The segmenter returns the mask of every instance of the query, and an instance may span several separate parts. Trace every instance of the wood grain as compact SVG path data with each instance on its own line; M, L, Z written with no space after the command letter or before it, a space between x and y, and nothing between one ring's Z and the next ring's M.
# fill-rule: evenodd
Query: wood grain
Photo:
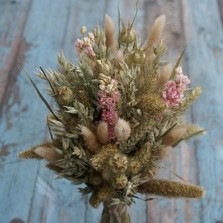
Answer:
M17 155L20 151L44 141L49 137L44 120L48 112L32 88L18 64L18 59L31 74L40 65L45 68L56 67L56 55L62 49L67 57L75 61L76 56L73 46L75 39L79 37L79 29L83 24L90 28L98 24L103 25L104 14L109 13L117 25L118 2L113 0L84 0L56 0L52 1L46 0L1 0L0 5L0 135L0 223L44 223L99 222L102 208L94 209L88 204L88 197L82 197L78 191L78 187L64 180L54 180L55 175L45 167L43 161L38 162L19 160ZM215 1L211 0L196 1L192 0L139 0L138 9L138 14L135 27L142 35L144 39L151 23L159 14L166 14L168 22L166 32L169 53L165 56L174 61L183 49L187 46L186 55L183 65L185 72L192 78L193 86L201 85L204 93L187 114L187 119L197 123L208 130L206 136L182 143L161 165L163 167L157 177L180 180L169 170L177 173L189 182L204 186L207 190L207 195L203 200L167 199L156 199L148 202L138 199L130 209L133 223L219 223L223 222L223 151L223 105L222 93L223 71L223 18L223 5L222 0ZM121 0L119 4L122 17L127 20L132 18L135 12L135 1ZM41 81L34 78L39 88L43 88ZM142 195L140 199L146 199Z

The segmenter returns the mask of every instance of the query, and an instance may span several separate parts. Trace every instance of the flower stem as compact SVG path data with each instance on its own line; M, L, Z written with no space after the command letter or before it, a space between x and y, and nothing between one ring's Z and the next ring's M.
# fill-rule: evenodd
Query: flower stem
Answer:
M107 201L105 202L104 203L104 208L102 214L101 220L100 223L131 223L131 220L128 211L128 206L125 204L121 203L115 204L111 202L113 201Z

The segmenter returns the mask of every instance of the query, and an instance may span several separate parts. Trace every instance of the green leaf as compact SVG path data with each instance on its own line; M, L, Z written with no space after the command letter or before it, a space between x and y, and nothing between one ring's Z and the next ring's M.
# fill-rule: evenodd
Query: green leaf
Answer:
M182 60L183 57L186 49L186 47L182 52L175 65L171 74L170 79L174 79L175 75L175 71L176 69L179 65Z

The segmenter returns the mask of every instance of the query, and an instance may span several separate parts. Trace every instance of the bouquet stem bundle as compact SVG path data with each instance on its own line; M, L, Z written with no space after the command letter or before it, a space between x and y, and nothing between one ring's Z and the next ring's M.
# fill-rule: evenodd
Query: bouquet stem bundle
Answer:
M161 16L156 19L148 34L146 41L142 42L133 27L134 20L127 25L119 18L118 35L117 42L115 36L115 27L111 18L106 15L104 29L97 27L87 33L86 27L81 27L82 38L76 40L75 45L79 58L77 66L65 58L62 52L58 57L59 70L44 70L40 68L38 76L46 81L49 93L55 101L57 107L56 112L52 109L29 75L28 76L38 94L51 113L47 116L47 123L51 137L51 141L31 148L20 153L20 158L43 159L48 160L47 167L55 172L59 177L67 179L76 184L86 184L85 188L80 190L84 194L90 193L89 203L96 209L103 202L104 208L102 215L101 223L130 223L130 217L128 213L128 206L132 204L136 193L168 197L174 197L201 198L204 194L204 189L198 186L166 180L156 179L155 176L160 166L160 162L182 141L203 133L203 129L193 124L187 123L183 117L184 113L201 93L201 89L197 87L193 89L189 89L190 79L184 74L180 64L183 52L173 67L162 60L165 49L163 34L165 26L165 16Z

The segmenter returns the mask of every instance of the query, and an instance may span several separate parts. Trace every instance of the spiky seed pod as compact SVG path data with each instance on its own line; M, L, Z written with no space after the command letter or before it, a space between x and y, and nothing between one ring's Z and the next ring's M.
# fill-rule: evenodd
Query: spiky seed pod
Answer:
M149 143L147 143L139 149L134 155L134 156L129 159L129 164L130 164L128 169L128 173L131 175L133 175L137 174L141 171L146 167L150 160L151 154L151 144Z
M187 129L187 127L185 126L181 126L176 128L175 128L172 130L165 136L164 137L162 141L162 144L166 146L171 146L175 144L176 143L181 140L181 139L185 133Z
M105 23L104 28L106 41L105 44L106 42L106 46L109 50L109 48L113 51L115 51L115 28L114 23L111 17L106 14L105 17Z
M43 159L43 157L39 155L35 152L35 149L39 146L34 146L36 147L33 147L27 150L20 152L19 155L20 158L31 159Z
M139 98L140 102L139 101L138 107L143 111L141 112L146 113L150 115L156 115L162 112L167 108L165 103L163 99L157 94L151 93L149 94L145 94L140 96Z
M137 161L143 166L144 166L148 163L151 156L151 144L148 142L146 143L135 153L134 158Z
M157 90L158 84L158 71L154 70L153 69L152 73L145 78L143 78L143 82L141 81L140 80L141 85L140 85L141 87L138 92L139 95L147 94L155 92L156 88Z
M94 186L98 186L102 184L103 183L103 179L100 173L101 172L98 172L94 171L90 173L89 176L88 183L94 185Z
M133 176L138 173L140 172L141 168L141 166L139 162L133 159L132 158L129 162L128 173L128 175Z
M146 42L145 42L144 46L147 47L152 45L156 45L161 39L164 29L166 20L166 16L164 15L162 15L158 17L154 22L152 26L149 31Z
M200 198L204 196L205 192L203 188L198 186L182 183L167 180L153 179L143 184L138 187L138 192L144 194L150 194L162 196L167 197L177 197L196 198Z
M48 146L40 146L36 147L34 151L35 151L36 155L37 154L43 158L49 161L50 162L54 162L58 160L63 158L63 156L57 152L52 148Z
M97 138L98 140L101 144L105 144L108 140L108 124L106 122L102 121L98 124L97 131Z
M92 152L95 152L99 146L99 143L97 141L96 135L90 130L86 127L85 126L81 126L81 133L83 137L88 149Z
M73 92L72 91L69 87L65 86L61 86L57 88L56 91L56 99L60 105L67 105L73 102L74 98Z
M108 164L106 163L109 157L113 155L118 152L117 146L114 144L108 144L101 146L101 147L100 151L91 158L90 162L93 168L94 168L98 171L102 170L105 167L103 166Z
M128 179L126 175L124 174L120 174L122 175L116 176L114 177L112 181L112 184L115 189L119 189L120 190L126 187L128 182Z
M119 40L120 44L127 45L133 43L136 39L136 32L131 28L125 28L120 32L119 36Z
M77 100L82 103L85 107L90 107L91 105L89 96L83 91L79 91L77 95L75 95L76 100Z
M115 156L110 157L109 161L108 163L110 168L112 172L117 173L124 173L126 170L128 166L128 160L126 156L119 153L115 154L113 155Z
M130 53L127 58L127 61L126 61L128 65L129 63L130 67L131 65L144 64L146 61L146 56L145 52L141 49L136 49Z
M129 123L123 119L119 118L115 126L115 137L116 137L118 142L121 142L128 139L130 135L131 131L131 129Z

